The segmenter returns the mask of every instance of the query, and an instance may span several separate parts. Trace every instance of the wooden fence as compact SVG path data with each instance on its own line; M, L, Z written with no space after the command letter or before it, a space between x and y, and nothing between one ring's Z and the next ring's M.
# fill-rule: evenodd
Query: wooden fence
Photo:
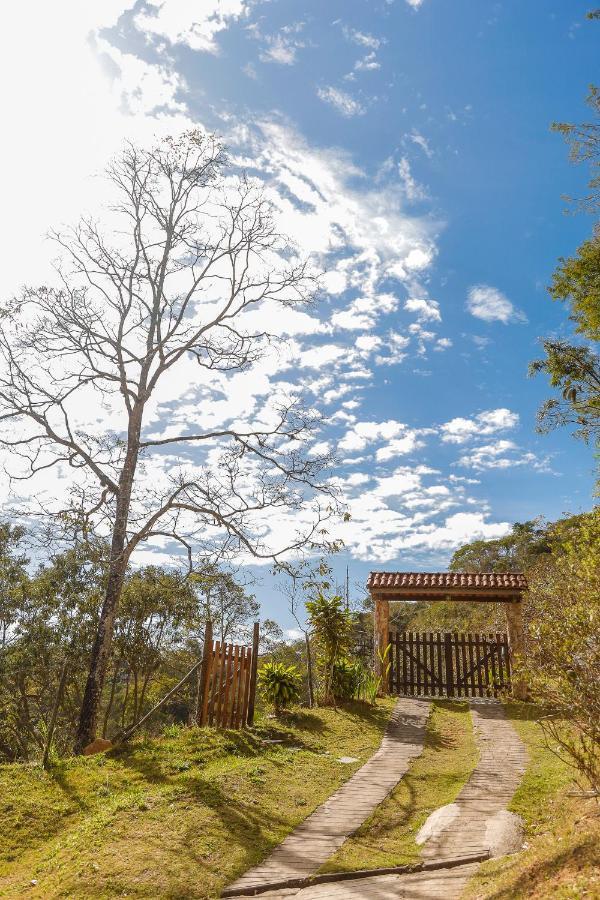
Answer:
M389 687L391 692L404 695L461 697L476 696L498 696L500 691L510 690L510 662L508 640L505 634L480 634L391 632L390 637L390 658Z
M213 640L212 625L207 623L205 634L203 658L200 673L198 709L197 721L198 725L213 725L218 727L239 729L253 724L256 687L259 628L258 622L254 626L252 647L236 645Z

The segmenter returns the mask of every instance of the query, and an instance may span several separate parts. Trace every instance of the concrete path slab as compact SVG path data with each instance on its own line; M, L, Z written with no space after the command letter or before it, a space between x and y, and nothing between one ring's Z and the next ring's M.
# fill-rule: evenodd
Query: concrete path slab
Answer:
M422 752L427 719L432 705L428 701L415 698L400 698L395 706L379 749L366 763L323 804L292 832L263 862L246 873L232 885L230 889L239 889L270 882L276 882L313 874L365 820L388 795L408 769L412 760Z
M526 749L510 723L506 721L502 705L497 701L473 700L470 704L476 740L480 755L477 766L455 801L458 811L447 819L447 824L429 838L423 846L422 857L427 860L451 858L487 850L490 845L490 834L498 820L498 814L507 807L523 775L528 759ZM390 875L358 880L312 886L308 888L271 891L258 895L266 900L281 900L293 896L298 900L396 900L401 897L416 900L458 900L468 881L478 869L478 863L448 869L404 875Z

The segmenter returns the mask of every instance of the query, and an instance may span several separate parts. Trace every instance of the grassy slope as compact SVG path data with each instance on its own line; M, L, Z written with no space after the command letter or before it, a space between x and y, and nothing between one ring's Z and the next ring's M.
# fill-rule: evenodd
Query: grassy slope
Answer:
M506 707L508 717L528 748L530 761L523 780L508 809L522 816L525 825L527 846L524 852L485 863L470 882L464 897L482 900L511 900L515 898L535 898L539 900L563 900L579 898L600 898L600 806L595 800L587 801L567 796L572 784L573 771L544 745L542 735L536 721L537 711L529 704L508 703Z
M477 755L467 703L434 701L432 713L428 722L423 753L413 762L409 771L389 797L362 826L323 867L323 871L338 871L406 864L419 860L420 849L415 842L415 836L429 814L439 807L453 801L470 775L477 762Z
M219 889L261 858L362 764L378 746L393 701L383 701L374 709L359 703L338 711L327 709L295 713L279 724L268 722L248 733L190 729L174 737L134 744L126 750L90 758L65 761L48 774L37 767L18 765L0 766L0 897L120 897L205 898L217 896ZM359 757L360 762L349 765L336 762L343 755ZM282 744L264 744L265 739L283 740Z

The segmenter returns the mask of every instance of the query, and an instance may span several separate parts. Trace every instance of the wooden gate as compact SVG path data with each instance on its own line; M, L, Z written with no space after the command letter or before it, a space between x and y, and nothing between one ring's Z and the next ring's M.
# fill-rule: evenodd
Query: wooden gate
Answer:
M389 637L390 643L389 689L393 693L416 696L479 697L498 696L500 691L510 690L510 666L508 640L506 634L480 634L391 632Z
M205 635L203 659L200 673L197 724L239 729L253 723L256 687L259 626L255 622L252 648L213 640L211 623L207 623Z

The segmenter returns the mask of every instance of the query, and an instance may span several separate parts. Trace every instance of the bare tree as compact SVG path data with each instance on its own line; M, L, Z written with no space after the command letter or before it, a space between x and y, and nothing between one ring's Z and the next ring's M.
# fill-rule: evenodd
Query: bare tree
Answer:
M256 181L228 170L223 148L214 137L194 130L146 149L128 143L106 170L112 201L103 224L84 217L76 227L50 235L60 248L57 286L28 288L2 312L0 323L0 444L10 451L12 479L26 478L53 470L70 484L69 498L43 508L74 535L105 534L110 542L108 577L83 700L75 749L80 752L95 736L116 612L129 559L141 542L179 543L192 567L192 553L220 559L236 554L279 560L300 549L329 543L324 523L336 505L322 475L330 460L306 454L306 443L315 421L296 392L241 419L216 422L212 398L225 377L251 368L272 341L269 332L253 325L253 309L266 306L270 316L280 307L307 303L315 291L315 276L276 229L273 208ZM274 512L296 509L303 526L275 546L266 536ZM177 407L171 410L166 426L159 416L182 381L193 393L194 410L178 424ZM197 364L190 384L190 362Z

